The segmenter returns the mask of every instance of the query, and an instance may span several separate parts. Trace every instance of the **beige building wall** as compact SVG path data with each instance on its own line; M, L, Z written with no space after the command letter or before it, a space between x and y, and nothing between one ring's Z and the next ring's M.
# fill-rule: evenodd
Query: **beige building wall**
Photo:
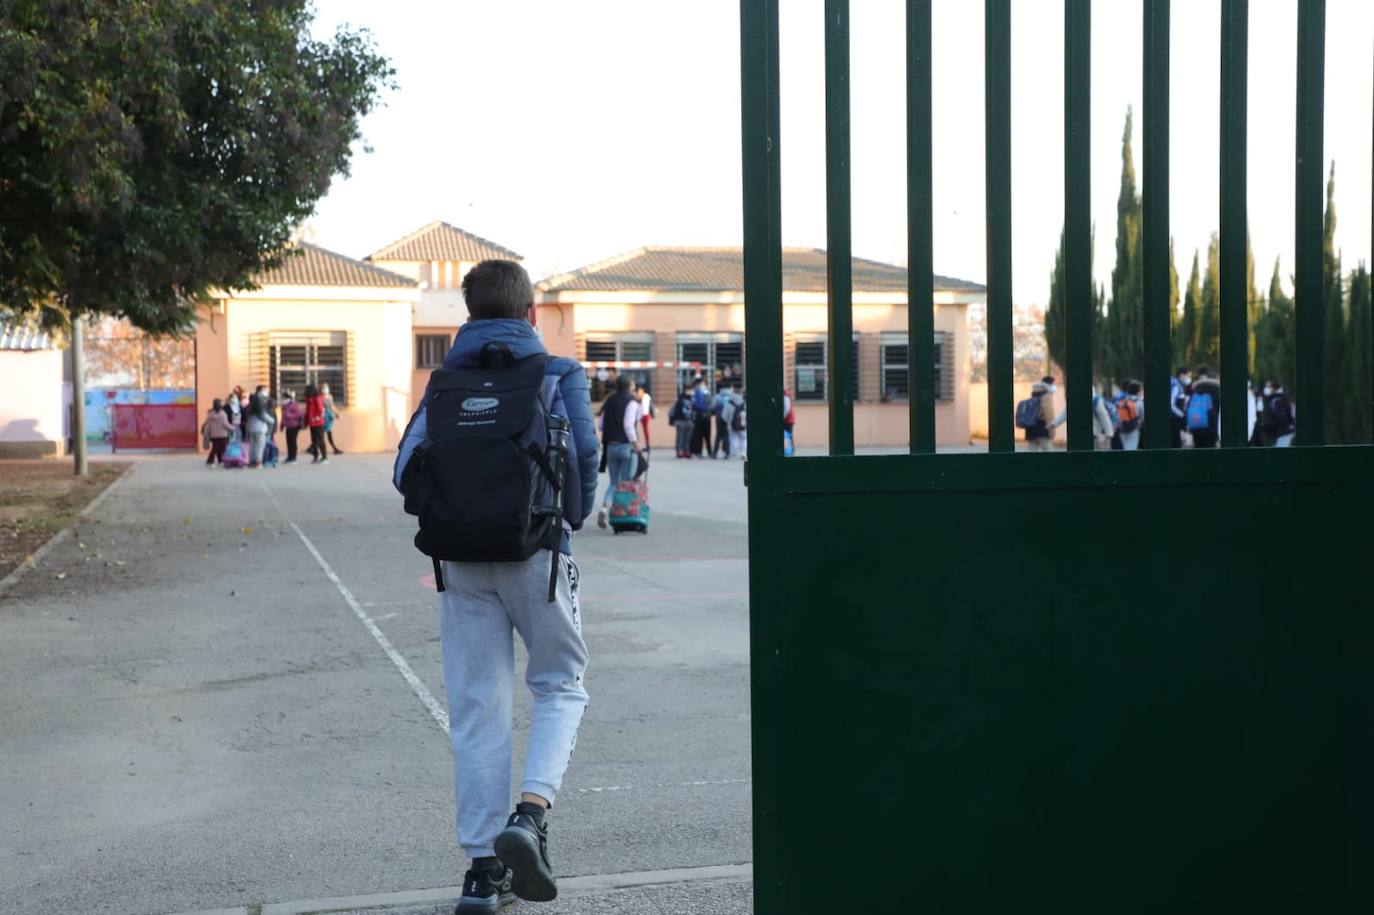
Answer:
M334 427L334 439L344 451L383 451L395 448L411 414L414 348L411 319L414 295L403 289L356 289L325 287L268 287L225 300L222 307L208 310L197 328L197 401L202 417L215 397L223 397L237 384L250 391L256 384L269 384L270 364L266 345L272 333L343 332L347 341L348 404L342 406Z
M0 389L10 395L0 399L0 457L28 458L55 455L65 452L63 367L64 351L56 349L31 351L0 350Z
M715 301L690 300L681 295L659 294L646 301L648 294L562 293L547 295L539 319L551 352L582 359L586 334L602 332L653 332L655 361L676 360L676 336L678 332L744 331L744 305L738 293L721 293ZM855 405L855 441L862 446L902 446L908 444L909 408L905 402L880 403L878 348L882 333L907 331L906 302L875 294L855 293L854 328L860 339L860 402ZM943 302L937 297L935 331L949 333L953 341L953 399L936 403L937 443L944 445L967 445L970 439L969 378L969 342L966 327L966 305L975 299L959 300L945 294ZM787 294L784 298L784 333L786 386L792 388L791 348L796 334L824 334L829 326L824 294ZM828 404L797 404L795 437L800 446L828 446ZM660 369L655 376L655 396L661 408L650 433L653 444L662 447L673 441L666 414L675 396L676 369Z

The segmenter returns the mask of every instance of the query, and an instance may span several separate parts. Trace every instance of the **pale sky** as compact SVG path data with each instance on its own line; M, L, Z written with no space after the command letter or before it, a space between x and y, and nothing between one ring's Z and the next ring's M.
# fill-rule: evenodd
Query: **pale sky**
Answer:
M317 0L317 29L328 33L341 21L368 28L397 69L398 87L362 125L371 153L358 152L350 178L338 180L310 223L318 244L360 257L431 220L443 219L521 252L535 280L648 244L739 244L741 224L738 4L733 0L698 0L692 4L623 0L389 0ZM1012 0L1014 292L1017 303L1044 303L1062 218L1062 1ZM935 270L977 282L985 279L982 38L982 2L936 0L934 10ZM902 0L852 0L853 244L856 255L905 262L904 33ZM1297 0L1255 0L1250 4L1249 213L1260 290L1280 256L1286 280L1292 268ZM1173 3L1171 213L1181 282L1218 223L1219 0ZM1338 234L1347 269L1370 255L1371 115L1374 101L1374 4L1368 0L1328 0L1325 158L1336 161ZM785 244L825 247L822 0L781 0L783 229ZM1127 105L1136 111L1135 155L1140 179L1141 4L1099 0L1093 7L1092 179L1098 280L1107 283L1112 265L1122 129Z

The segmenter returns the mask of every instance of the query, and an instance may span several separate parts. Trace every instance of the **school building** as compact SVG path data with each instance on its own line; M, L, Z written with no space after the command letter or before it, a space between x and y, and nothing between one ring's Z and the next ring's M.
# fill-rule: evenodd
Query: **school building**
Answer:
M307 384L328 383L341 412L333 433L344 451L381 451L395 448L434 368L438 367L467 315L459 287L464 274L477 262L488 258L521 259L513 250L439 220L428 224L359 260L307 243L298 243L280 265L256 276L257 290L220 293L202 313L196 334L196 400L200 416L237 384L248 390L266 384L278 398L288 389L300 396ZM661 407L651 437L660 446L671 440L666 416L677 389L701 374L713 390L725 383L743 385L745 360L742 253L739 247L647 247L538 282L539 326L550 351L587 363L595 400L603 399L618 371L629 371L646 384ZM905 268L855 257L853 263L856 445L901 446L907 441L909 381ZM795 395L798 444L826 445L828 422L826 253L818 248L788 248L783 255L785 385ZM968 444L970 428L967 305L985 300L983 285L936 276L935 293L936 425L940 445Z
M275 267L255 276L256 290L221 293L202 313L196 332L196 400L202 417L215 399L225 397L237 384L249 392L258 385L268 385L277 397L289 389L300 397L307 384L328 383L341 415L333 428L336 443L345 451L384 451L395 447L411 415L412 359L412 309L419 303L421 291L414 279L310 244L300 243Z
M721 383L742 384L746 357L742 249L738 247L646 247L539 282L541 297L540 327L551 350L581 359L592 373L594 400L604 396L619 371L631 371L661 406L650 439L661 446L672 440L666 416L678 390L700 374L714 391ZM854 413L855 443L860 446L902 446L908 442L909 353L907 323L907 271L902 267L860 258L853 259L853 340L857 398ZM828 419L826 251L813 248L786 248L783 255L784 383L794 396L798 445L827 445ZM969 443L969 343L966 328L967 305L985 301L986 287L969 281L935 277L936 441L943 446Z

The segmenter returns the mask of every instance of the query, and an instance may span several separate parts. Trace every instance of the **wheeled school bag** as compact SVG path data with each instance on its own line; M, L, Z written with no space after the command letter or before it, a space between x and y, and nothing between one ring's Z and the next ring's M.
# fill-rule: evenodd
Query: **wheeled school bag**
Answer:
M220 463L225 468L244 468L247 463L247 449L237 428L233 428Z
M444 590L439 562L523 561L545 547L552 551L549 600L554 600L563 526L563 502L570 421L552 412L559 378L545 373L551 356L539 353L517 361L505 345L490 342L481 350L479 366L433 371L425 395L427 434L410 458L400 478L405 511L420 519L414 545L434 561L436 589Z
M265 443L262 461L263 466L268 467L274 467L278 466L280 453L278 447L273 440L269 438Z
M618 534L624 531L635 531L647 534L650 518L649 494L646 477L623 481L617 485L613 494L609 522L614 533Z

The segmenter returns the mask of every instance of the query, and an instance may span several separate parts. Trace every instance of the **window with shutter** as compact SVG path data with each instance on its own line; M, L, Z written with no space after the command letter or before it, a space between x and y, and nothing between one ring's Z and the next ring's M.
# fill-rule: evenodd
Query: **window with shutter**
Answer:
M826 351L827 343L824 336L798 336L794 340L794 378L793 391L794 399L799 402L822 402L826 400L827 355Z
M652 332L586 333L584 345L585 361L595 363L653 362L654 338ZM602 367L594 365L588 369L592 401L599 402L615 390L616 378L623 372L629 373L635 385L642 385L652 395L654 371L649 368L633 368L625 366L610 366Z
M307 385L328 384L335 403L340 406L347 405L349 397L347 346L347 335L342 332L271 334L269 349L270 386L273 397L279 400L285 391L291 391L299 398Z
M416 360L415 364L417 369L428 370L439 368L442 364L448 350L448 336L443 334L421 334L416 336Z

